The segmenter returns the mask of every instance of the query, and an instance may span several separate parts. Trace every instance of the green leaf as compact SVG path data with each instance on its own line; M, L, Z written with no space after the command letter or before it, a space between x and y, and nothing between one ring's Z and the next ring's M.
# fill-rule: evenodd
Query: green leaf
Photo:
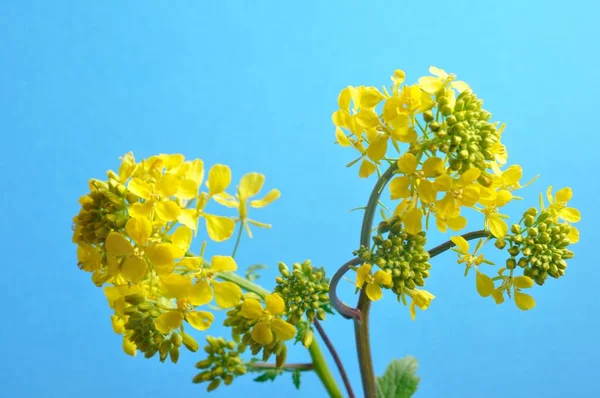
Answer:
M264 371L264 372L254 379L252 379L256 382L260 382L273 381L275 380L277 376L281 375L284 371L281 369L269 369Z
M250 281L254 281L260 277L258 270L263 270L269 268L265 265L259 264L255 264L248 267L245 273L245 277Z
M299 369L295 369L292 374L292 378L294 385L297 389L300 389L301 379L301 373Z
M377 378L377 398L408 398L412 396L417 389L420 378L415 374L417 369L418 364L416 358L409 356L399 359L395 359L389 364L383 376Z

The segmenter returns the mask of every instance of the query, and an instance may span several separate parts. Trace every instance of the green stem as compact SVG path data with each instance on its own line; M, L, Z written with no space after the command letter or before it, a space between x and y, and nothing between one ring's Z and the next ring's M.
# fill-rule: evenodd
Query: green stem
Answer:
M234 248L232 254L233 259L235 256L241 240L243 229L243 222L240 221L240 225L239 230Z
M369 330L369 318L371 301L367 297L365 287L360 292L357 308L360 312L361 316L354 319L355 333L355 337L363 387L364 396L367 398L375 398L377 394L375 374L371 354ZM361 229L360 245L368 248L370 244L371 234L374 217L381 194L383 190L392 177L397 168L397 163L393 163L378 180L373 189L369 198L365 212Z
M293 371L295 370L302 371L309 371L314 370L314 365L311 363L294 363L284 364L282 368L277 368L276 364L272 363L267 363L255 362L253 363L247 363L246 368L251 371L257 370L256 371L276 369L281 369Z
M254 293L258 295L263 299L271 293L262 287L235 273L231 272L217 272L216 277L223 280L232 282L238 285L244 290Z
M326 389L330 397L335 398L342 398L343 396L336 382L331 373L316 339L313 340L308 349L313 362L314 370Z

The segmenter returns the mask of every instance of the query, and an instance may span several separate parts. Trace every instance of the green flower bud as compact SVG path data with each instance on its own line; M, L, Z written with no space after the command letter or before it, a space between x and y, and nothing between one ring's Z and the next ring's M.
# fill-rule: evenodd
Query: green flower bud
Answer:
M174 346L173 346L169 352L169 355L172 363L176 364L178 362L179 356L179 351L178 347Z
M433 114L431 111L432 110L428 110L424 112L423 113L423 118L426 123L430 122L434 119Z
M213 379L210 384L209 384L207 388L207 392L213 391L214 390L219 387L220 383L221 383L221 379Z
M511 258L506 260L506 265L507 269L515 269L516 265L516 260L513 258Z
M195 352L198 350L199 346L195 339L186 333L182 331L182 342L185 347L189 350L193 352Z
M304 335L302 339L302 342L305 347L308 348L312 342L313 341L314 333L310 327L307 327L305 331Z

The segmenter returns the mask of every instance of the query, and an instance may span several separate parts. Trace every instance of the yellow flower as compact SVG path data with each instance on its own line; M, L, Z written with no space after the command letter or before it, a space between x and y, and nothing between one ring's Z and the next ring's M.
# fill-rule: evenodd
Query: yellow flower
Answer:
M201 331L207 330L211 325L214 319L214 315L210 312L206 311L196 311L188 308L176 309L164 312L155 319L155 326L157 330L164 334L167 334L174 330L178 329L182 324L184 319L193 327Z
M425 203L435 202L437 193L432 182L426 178L436 177L444 172L444 163L442 159L437 157L430 157L424 162L421 170L417 170L418 162L417 158L411 153L406 153L397 160L398 170L405 175L394 179L390 183L391 199L408 198L412 196L415 190L420 199Z
M469 253L470 247L468 241L461 236L452 236L451 241L458 247L453 250L460 254L458 262L459 264L466 263L467 267L476 266L480 265L484 260L483 254L476 256L477 248L474 254Z
M485 217L484 220L484 226L485 230L489 231L495 238L502 239L507 234L508 230L508 224L503 220L509 217L499 213L496 206L486 206L482 211Z
M237 265L234 259L229 256L222 256L216 255L211 258L210 266L205 266L201 257L186 257L176 264L179 266L184 267L190 272L186 275L173 274L160 278L165 296L184 301L194 306L204 305L210 303L214 298L217 305L221 308L232 308L240 302L242 295L242 290L237 284L227 281L219 282L215 280L216 272L233 272L237 270ZM194 278L197 283L191 283Z
M251 334L254 341L264 346L270 345L275 339L284 341L292 339L296 332L296 328L279 317L284 314L285 308L284 300L278 294L274 293L267 296L265 300L266 304L264 310L258 300L250 298L246 298L243 302L241 308L241 315L245 318L255 323L252 329Z
M222 192L214 196L215 201L225 206L238 208L239 216L240 221L250 237L252 236L249 224L264 228L270 228L271 224L265 224L248 218L247 213L247 207L260 208L264 207L271 203L280 197L280 191L276 189L269 191L263 198L254 200L247 202L250 198L258 194L262 188L265 178L263 174L257 173L248 173L242 177L235 197L225 192Z
M579 210L567 206L567 202L572 199L572 192L571 188L565 188L561 189L556 192L555 198L552 197L552 186L550 186L547 191L547 198L550 204L549 209L555 217L561 220L564 220L570 223L575 223L580 221L581 217Z
M372 264L365 263L357 270L356 283L357 289L361 289L366 282L366 293L370 300L377 301L381 299L383 294L381 286L388 288L392 287L392 278L391 274L384 272L386 271L380 270L376 271L374 275L371 275Z
M473 207L478 201L480 197L480 188L476 181L482 173L478 168L470 168L463 173L458 179L454 179L446 174L442 175L435 180L434 185L434 189L446 193L442 199L436 202L436 207L444 214L455 214L458 209L459 211L461 206L466 207Z
M450 87L456 89L460 93L466 90L470 90L468 84L462 81L454 81L455 77L453 74L448 74L442 69L432 66L428 69L433 76L427 76L419 78L418 83L421 88L426 92L430 94L434 94L442 88L450 84Z
M467 223L467 219L460 215L460 209L451 209L439 208L435 206L433 212L436 219L436 225L439 230L444 233L446 232L448 227L454 231L458 231L466 227Z
M405 291L412 299L410 306L410 312L412 320L415 320L416 316L416 306L422 310L426 310L428 308L435 296L429 292L425 290L421 290L415 289L413 290L409 289L405 289Z
M108 269L110 273L119 273L126 281L136 284L145 278L149 267L159 274L172 273L176 257L182 257L189 246L189 242L179 240L179 236L175 236L174 240L177 244L169 243L153 243L150 239L153 228L150 220L144 217L131 217L124 226L127 237L121 233L114 231L109 233L105 241L105 248L108 254Z

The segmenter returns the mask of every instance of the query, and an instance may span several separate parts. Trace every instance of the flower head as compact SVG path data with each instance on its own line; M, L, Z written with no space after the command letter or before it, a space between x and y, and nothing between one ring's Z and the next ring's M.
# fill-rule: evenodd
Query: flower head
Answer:
M370 300L375 301L379 300L383 297L382 287L390 288L392 285L392 275L382 270L377 270L374 275L371 274L372 264L364 263L356 272L356 288L361 289L366 283L366 293Z
M265 178L263 174L257 173L248 173L242 177L235 197L225 192L222 192L214 196L215 201L227 207L237 207L239 214L239 219L249 236L252 237L252 235L249 224L264 228L270 228L272 225L259 222L252 219L248 218L247 213L248 206L255 208L261 208L266 206L280 197L280 191L276 189L269 191L263 198L254 200L248 202L248 200L258 194L262 188Z

